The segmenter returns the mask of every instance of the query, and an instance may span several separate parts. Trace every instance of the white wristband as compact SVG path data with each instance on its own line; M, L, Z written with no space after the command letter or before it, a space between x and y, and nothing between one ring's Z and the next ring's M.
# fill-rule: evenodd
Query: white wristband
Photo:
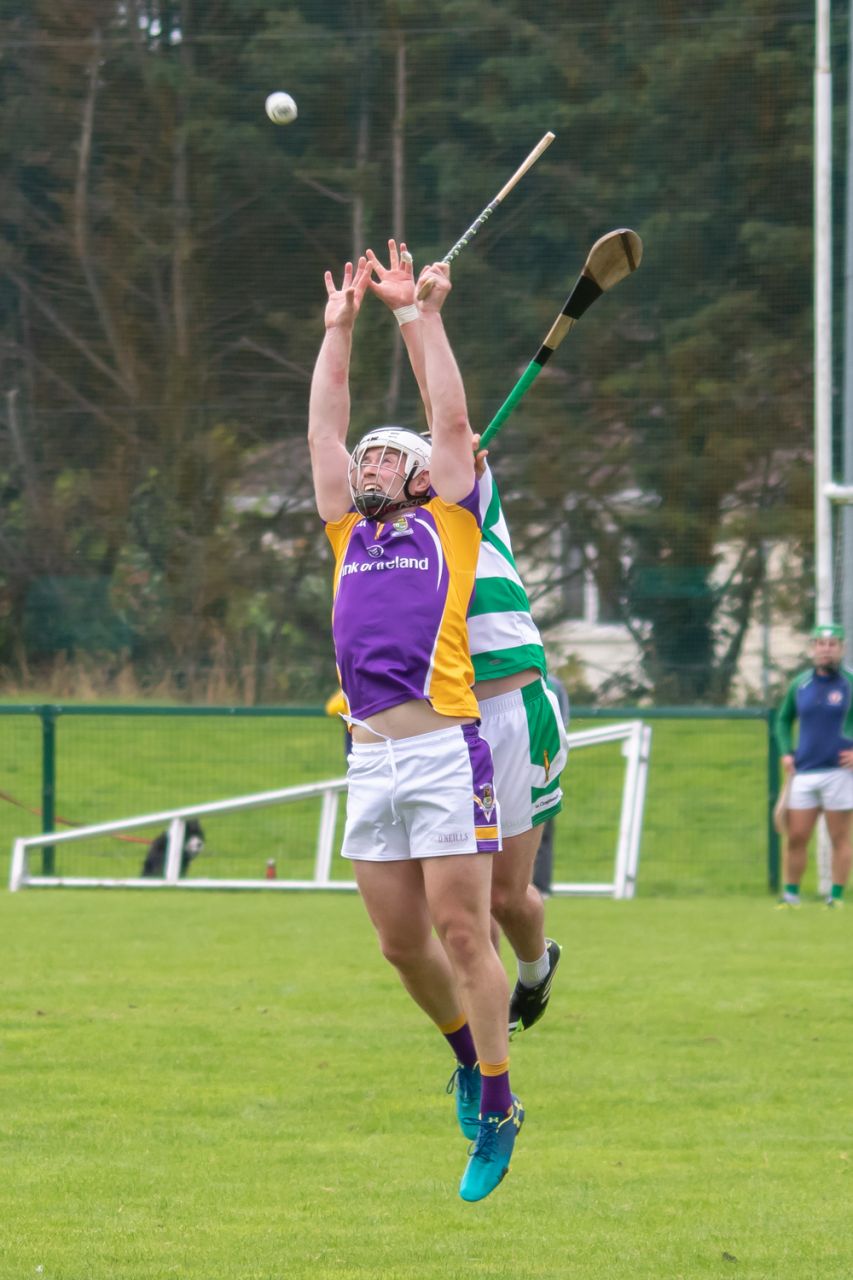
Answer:
M403 326L405 324L420 318L420 313L418 308L415 304L411 304L395 309L393 312L399 326Z

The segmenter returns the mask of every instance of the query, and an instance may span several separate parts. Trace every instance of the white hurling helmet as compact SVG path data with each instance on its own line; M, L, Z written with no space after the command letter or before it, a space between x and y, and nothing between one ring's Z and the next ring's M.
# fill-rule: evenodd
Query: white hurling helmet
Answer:
M429 497L429 492L413 496L409 491L409 481L430 467L431 447L429 440L408 429L388 426L372 430L360 440L350 457L349 476L350 488L354 506L361 514L372 518L408 506L425 502ZM394 491L380 490L371 479L366 486L362 473L362 464L366 451L381 447L380 464L386 451L397 451L402 456L404 476L396 478Z

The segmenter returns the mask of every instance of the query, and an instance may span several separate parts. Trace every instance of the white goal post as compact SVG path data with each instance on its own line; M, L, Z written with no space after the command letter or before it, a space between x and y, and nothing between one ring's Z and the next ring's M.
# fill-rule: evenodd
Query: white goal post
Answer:
M637 882L651 742L651 727L640 720L569 733L568 737L570 750L621 741L625 764L620 815L612 880L598 883L552 882L553 895L609 896L618 899L633 898Z
M833 482L829 482L824 487L824 495L831 502L840 505L853 505L853 485L847 485Z
M850 636L851 588L845 576L845 564L850 562L853 555L853 526L849 512L838 510L853 507L853 485L829 482L823 486L824 497L829 502L833 515L826 521L825 535L830 542L824 553L831 575L831 599L828 604L831 617L847 623L848 636ZM815 850L818 890L823 895L829 894L832 882L832 855L831 842L824 817L821 813L816 829ZM819 606L817 616L820 621L829 620ZM819 600L818 605L827 603Z
M308 890L355 890L355 881L331 878L340 797L348 783L345 777L324 781L159 812L15 840L13 844L9 884L11 893L24 888L71 887L88 888ZM181 875L181 858L186 820L269 806L282 805L316 797L320 802L312 878L232 879ZM569 733L570 750L621 741L625 763L619 825L611 880L600 883L555 882L551 888L555 895L593 895L627 899L634 895L637 877L651 735L651 728L639 720ZM30 867L30 852L92 838L163 825L168 825L168 843L163 877L125 877L36 874Z

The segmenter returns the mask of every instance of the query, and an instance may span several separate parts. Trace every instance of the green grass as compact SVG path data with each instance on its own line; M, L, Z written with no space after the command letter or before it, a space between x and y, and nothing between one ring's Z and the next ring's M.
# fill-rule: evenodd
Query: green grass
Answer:
M847 1279L853 1250L850 1198L849 1063L853 1045L846 999L853 911L830 914L815 904L787 914L751 897L548 902L549 928L566 946L552 1006L544 1022L512 1047L513 1082L529 1112L507 1182L481 1205L465 1205L456 1194L466 1152L443 1089L452 1065L445 1044L413 1006L380 956L359 900L327 895L198 895L31 891L0 895L0 1276L5 1280L235 1280L645 1280L738 1276L745 1280Z
M344 771L341 724L326 718L254 718L129 715L57 717L57 815L91 823L338 776ZM640 894L721 892L765 894L767 881L767 728L762 721L654 720L650 770L639 879ZM556 828L557 877L565 880L600 881L612 878L624 765L618 743L574 751L564 778L565 806ZM268 858L276 858L280 875L302 878L311 874L320 802L312 801L285 808L259 810L207 822L208 850L196 873L222 877L261 878ZM41 808L41 738L38 718L26 714L0 716L0 787L29 809ZM57 872L127 876L137 874L144 846L103 840L57 848ZM0 800L0 853L10 851L13 837L41 831L40 818ZM348 876L348 868L338 864L335 875Z

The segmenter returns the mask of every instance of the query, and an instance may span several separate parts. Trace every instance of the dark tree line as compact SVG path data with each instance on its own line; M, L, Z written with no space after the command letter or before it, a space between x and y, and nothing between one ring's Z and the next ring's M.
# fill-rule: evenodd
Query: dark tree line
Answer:
M33 680L60 654L133 670L141 687L187 686L214 669L251 700L314 698L332 684L327 554L311 505L304 435L309 374L321 334L324 270L391 235L407 239L419 262L443 254L547 128L558 140L459 259L447 319L467 385L473 425L485 425L546 333L593 240L614 226L633 225L647 246L641 271L588 314L508 425L492 453L521 557L536 567L537 614L546 627L561 621L572 576L588 571L643 651L642 676L620 691L672 701L724 700L763 584L767 540L786 540L794 557L811 555L811 23L764 0L582 2L540 15L515 0L390 0L284 4L261 0L15 0L0 0L0 370L0 669ZM420 424L419 406L396 333L380 307L364 307L353 357L354 431L388 420ZM301 108L296 125L278 130L262 114L267 92L287 88ZM807 590L794 587L788 608L805 616Z

